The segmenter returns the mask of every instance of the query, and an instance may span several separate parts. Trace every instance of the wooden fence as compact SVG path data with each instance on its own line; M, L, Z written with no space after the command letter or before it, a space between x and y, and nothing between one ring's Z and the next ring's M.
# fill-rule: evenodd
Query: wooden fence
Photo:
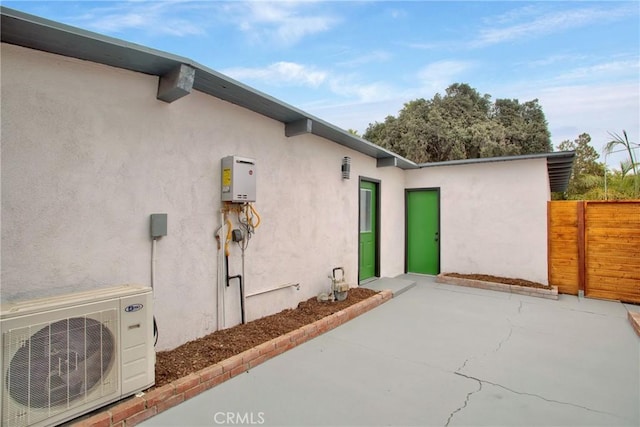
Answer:
M640 303L640 200L632 201L553 201L548 203L548 261L549 283L558 287L559 292L577 295L581 291L588 297L619 300L627 302Z

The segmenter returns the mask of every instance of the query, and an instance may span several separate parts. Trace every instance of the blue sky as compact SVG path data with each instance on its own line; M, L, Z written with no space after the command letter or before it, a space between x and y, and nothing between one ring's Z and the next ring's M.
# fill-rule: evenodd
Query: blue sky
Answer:
M46 2L2 1L5 6L189 58L339 126L364 131L368 124L398 113L405 102L418 98L432 98L453 83L467 83L481 93L497 98L514 98L522 102L537 98L546 115L554 146L585 132L592 136L592 144L600 153L611 132L626 130L631 141L640 143L640 2L554 1L525 2L349 1L232 2L212 1L50 1ZM615 168L623 154L610 156L607 163Z

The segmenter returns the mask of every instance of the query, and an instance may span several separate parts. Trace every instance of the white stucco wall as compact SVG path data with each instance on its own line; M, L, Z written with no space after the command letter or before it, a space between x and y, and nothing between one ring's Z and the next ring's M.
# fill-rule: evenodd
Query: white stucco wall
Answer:
M257 159L257 208L263 220L246 253L246 293L251 293L289 283L301 283L300 291L290 288L247 299L248 321L290 307L329 288L328 276L334 266L344 266L350 283L357 283L358 218L358 176L382 180L381 275L392 276L403 273L404 218L403 205L404 172L396 168L376 168L376 160L310 134L287 139L283 124L197 91L169 105L155 99L159 78L78 60L2 44L2 165L2 250L1 289L3 299L24 299L127 283L149 284L151 257L149 214L168 213L168 235L157 241L155 311L160 330L158 349L168 349L217 329L216 302L218 252L213 232L220 224L220 158L235 154ZM237 280L225 289L226 327L240 322ZM352 157L351 180L341 180L340 167L342 156ZM241 273L240 251L234 244L230 262L230 274Z
M150 284L151 249L149 214L168 213L168 235L157 241L155 312L160 329L159 350L168 349L220 328L216 318L219 253L213 233L220 224L220 158L233 154L257 159L257 208L263 220L246 253L245 284L247 294L299 282L300 290L289 288L248 298L246 310L248 321L280 311L327 290L332 267L344 266L350 283L356 285L358 265L358 177L380 180L380 276L394 276L404 272L404 188L441 187L441 270L518 277L547 283L546 204L549 194L545 159L440 167L406 171L395 168L377 168L374 159L313 135L285 138L283 124L197 91L169 105L155 99L159 78L2 43L1 250L0 292L3 300L34 298L125 283ZM237 280L224 288L225 327L241 322ZM240 249L232 244L230 274L241 273ZM342 156L351 156L351 180L341 180L340 167Z
M550 198L546 159L537 159L435 167L406 171L406 188L440 187L441 240L441 272L476 273L521 278L547 284L547 202Z

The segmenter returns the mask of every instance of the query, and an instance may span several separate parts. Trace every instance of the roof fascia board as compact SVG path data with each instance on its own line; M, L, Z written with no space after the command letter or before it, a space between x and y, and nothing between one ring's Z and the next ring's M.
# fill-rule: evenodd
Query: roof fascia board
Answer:
M484 158L464 159L447 161L426 163L417 164L421 168L447 166L451 166L469 164L488 163L495 162L516 161L521 160L559 158L573 158L575 152L571 151L565 151L561 152L554 152L511 156L494 157Z
M550 189L553 192L562 192L566 191L572 172L575 155L575 151L564 151L560 152L556 152L511 156L473 159L466 159L442 162L424 163L417 165L422 168L445 166L454 166L480 164L496 162L519 161L527 160L544 159L546 160Z

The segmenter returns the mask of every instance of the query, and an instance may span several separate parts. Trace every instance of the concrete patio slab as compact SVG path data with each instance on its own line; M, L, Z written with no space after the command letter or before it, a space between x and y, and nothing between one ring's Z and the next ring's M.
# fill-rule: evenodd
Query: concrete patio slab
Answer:
M377 291L390 290L394 297L399 295L408 290L416 285L416 281L405 278L395 278L383 277L372 281L367 282L361 285L361 287Z
M429 426L484 425L537 425L541 426L616 425L640 426L640 339L629 325L626 307L621 303L583 299L563 295L556 301L491 291L435 284L432 277L401 276L418 284L405 293L341 326L144 422L147 426L223 425L411 425Z

